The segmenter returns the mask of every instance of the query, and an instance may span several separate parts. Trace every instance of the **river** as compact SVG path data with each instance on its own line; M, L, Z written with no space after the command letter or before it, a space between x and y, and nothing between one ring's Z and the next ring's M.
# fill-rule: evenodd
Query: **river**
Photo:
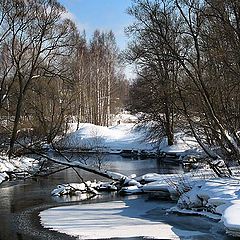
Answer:
M69 169L44 178L39 178L36 180L30 179L23 181L13 181L3 183L0 187L0 240L39 240L75 239L75 238L46 229L41 226L38 215L40 211L53 207L58 206L76 204L77 199L65 198L65 199L53 197L49 194L59 183L80 182L77 176L72 169ZM100 158L90 157L85 157L84 160L92 163L98 161L101 165L109 170L116 171L128 175L133 173L140 175L151 172L162 173L173 173L182 172L181 167L170 163L165 163L160 160L154 159L135 159L123 158L118 155L105 155ZM180 231L199 231L205 235L195 236L191 238L182 237L181 239L190 239L201 240L205 239L228 240L233 239L225 235L223 229L215 222L203 217L191 216L166 215L161 211L158 216L159 220L171 225ZM113 193L106 194L102 197L97 199L87 200L89 204L96 202L103 202L122 199L124 198ZM103 180L101 177L79 170L79 173L87 180ZM175 203L161 202L162 210L174 204ZM75 154L71 155L72 160L83 159L79 154ZM156 216L151 217L156 218Z

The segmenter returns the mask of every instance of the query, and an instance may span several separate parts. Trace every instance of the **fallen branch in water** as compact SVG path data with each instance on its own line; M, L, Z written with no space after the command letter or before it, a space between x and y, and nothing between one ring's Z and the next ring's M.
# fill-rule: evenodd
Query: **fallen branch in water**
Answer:
M89 167L86 165L78 161L70 161L65 155L58 151L54 151L61 155L64 159L65 160L60 160L56 158L52 157L51 157L32 148L19 143L22 147L41 157L42 157L47 160L54 163L69 167L72 167L73 169L76 173L79 177L79 175L74 168L80 169L97 175L113 180L119 181L120 180L127 178L125 175L115 172L113 172L105 170L106 171L99 170L95 168ZM79 178L83 181L82 177Z

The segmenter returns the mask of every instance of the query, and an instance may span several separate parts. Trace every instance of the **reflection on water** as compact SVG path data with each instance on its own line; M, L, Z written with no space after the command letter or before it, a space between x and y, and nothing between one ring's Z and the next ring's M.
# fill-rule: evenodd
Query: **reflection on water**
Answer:
M44 209L65 204L75 204L80 200L80 196L60 198L52 197L50 194L53 189L60 183L79 182L79 178L73 170L68 169L45 178L41 178L36 180L30 180L14 182L5 182L0 187L0 240L20 240L24 239L29 240L43 239L50 240L55 240L74 239L74 238L44 229L43 229L39 223L38 213ZM123 158L118 155L105 155L101 157L101 166L109 170L119 172L126 175L134 173L139 176L140 175L151 172L160 173L172 173L183 172L179 166L169 163L165 163L159 160L153 159L143 159L145 160ZM95 164L99 160L99 156L84 156L77 154L67 154L72 161L79 160L84 161L88 164ZM88 203L99 202L122 199L124 197L117 196L115 192L108 194L104 194L87 201ZM101 177L81 170L77 170L85 180L105 180ZM181 229L185 229L188 224L184 225L180 225ZM179 220L175 219L172 224L176 224ZM131 238L135 240L140 238ZM166 223L168 218L166 216ZM188 220L185 221L187 224Z
M83 155L74 154L66 153L66 157L72 161L78 161L84 164L98 168L100 163L101 169L105 169L113 171L119 172L125 175L129 175L135 173L137 176L152 172L164 174L165 173L178 173L183 171L181 167L177 164L173 164L173 162L167 162L162 160L158 160L153 158L142 159L130 158L125 158L120 155L108 154L94 154L89 157L89 154ZM52 157L56 157L61 158L58 154L52 152ZM90 176L88 172L86 176Z
M118 197L117 194L117 192L101 192L101 194L97 195L93 195L90 197L89 198L89 194L85 193L77 193L74 195L53 196L52 197L53 200L58 203L75 202L83 201L87 200L87 202L95 202L103 200L106 201L107 197L108 198L111 200Z
M6 182L1 185L0 188L0 240L31 239L43 239L42 237L36 238L36 235L42 234L46 234L46 230L42 229L38 222L37 212L33 214L35 208L43 209L54 205L63 204L64 201L79 201L81 197L77 196L72 198L66 197L65 199L61 198L53 198L50 194L53 189L60 183L79 182L79 178L73 170L68 169L64 171L57 173L46 178L42 178L35 180L31 180L12 182ZM147 159L143 160L124 158L118 155L104 155L101 159L102 167L112 171L117 171L127 175L134 173L140 175L151 172L162 173L178 172L180 167L165 164L158 160L154 159ZM66 154L73 161L77 160L84 161L88 164L96 164L96 161L99 160L99 156L84 156L77 154ZM96 202L110 200L118 198L114 192L110 194L106 194L91 200L92 202ZM77 171L87 180L104 180L102 177L80 170ZM53 232L49 232L51 236L48 235L43 238L50 239L58 239ZM37 228L34 233L33 227ZM62 234L60 239L63 239ZM69 239L69 237L64 238Z

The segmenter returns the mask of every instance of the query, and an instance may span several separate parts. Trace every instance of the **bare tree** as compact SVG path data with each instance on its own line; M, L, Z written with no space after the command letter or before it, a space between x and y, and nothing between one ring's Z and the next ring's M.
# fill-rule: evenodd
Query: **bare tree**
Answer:
M129 14L135 17L136 23L129 27L127 31L134 39L129 46L129 50L127 53L127 58L137 64L140 84L144 84L148 91L145 99L147 106L143 109L144 104L139 110L147 113L142 120L147 121L155 120L155 124L152 133L155 138L157 130L163 129L157 133L161 132L167 136L169 145L173 145L174 141L174 125L176 114L176 109L175 105L176 101L176 88L179 64L172 55L171 49L175 49L177 52L177 32L178 28L173 14L173 7L169 1L135 1L135 5L129 9ZM133 95L137 95L134 91ZM159 137L163 137L161 133ZM164 9L161 12L160 8Z
M156 43L162 47L156 48L156 53L161 53L162 60L165 64L169 59L176 63L177 69L176 75L179 81L175 81L175 86L179 93L178 97L180 101L175 102L182 115L190 125L193 132L200 144L211 158L218 156L207 148L206 144L219 145L222 151L222 157L233 158L239 159L239 130L238 111L239 107L238 100L239 80L238 82L239 62L237 52L239 48L239 3L235 1L214 1L186 0L182 1L178 0L157 0L153 1L145 0L136 0L130 13L134 15L136 19L136 23L132 28L135 32L134 36L138 40L146 39L151 47L140 48L132 47L136 52L136 59L140 59L145 54L147 61L141 62L151 75L155 73L150 64L149 60L154 58L152 47ZM168 71L163 68L159 68L160 76ZM174 42L169 38L169 34L173 36ZM169 89L175 89L171 85ZM152 39L148 36L153 36Z
M24 102L28 91L34 81L37 81L44 76L55 75L59 75L59 56L67 56L69 53L67 47L72 44L70 36L75 27L70 20L63 19L64 8L60 4L55 1L40 0L23 1L3 1L8 6L7 11L2 10L5 15L5 28L8 29L8 38L4 41L6 50L10 55L13 65L14 73L12 79L15 86L16 107L15 109L13 126L10 143L9 155L11 155L16 137Z

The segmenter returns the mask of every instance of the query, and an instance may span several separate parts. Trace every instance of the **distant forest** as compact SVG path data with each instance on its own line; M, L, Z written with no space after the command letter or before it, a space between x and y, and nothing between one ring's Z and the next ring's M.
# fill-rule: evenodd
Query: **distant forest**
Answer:
M120 54L115 41L114 33L95 31L91 39L87 40L84 33L79 33L75 24L64 16L65 9L55 0L1 0L0 5L0 109L1 118L0 129L2 147L8 145L10 156L18 138L25 134L30 135L37 140L45 139L49 144L59 135L64 133L70 121L79 123L84 122L107 126L110 124L111 115L124 108L134 112L141 112L140 122L147 125L150 130L150 138L160 139L167 135L169 145L174 145L174 132L181 131L193 135L210 159L223 158L226 162L230 159L240 162L240 13L240 2L236 0L133 0L128 12L135 21L125 30L129 40L128 49ZM137 77L130 83L123 73L122 62L136 65Z
M91 39L87 41L84 33L79 33L75 24L70 20L64 17L65 9L57 1L41 0L32 0L28 1L18 0L2 0L0 5L0 108L1 120L0 124L1 144L9 144L11 150L17 139L25 135L44 139L50 144L57 135L64 132L68 122L88 122L100 125L108 125L111 115L121 109L128 95L128 82L123 72L118 50L113 32L101 32L96 30Z

